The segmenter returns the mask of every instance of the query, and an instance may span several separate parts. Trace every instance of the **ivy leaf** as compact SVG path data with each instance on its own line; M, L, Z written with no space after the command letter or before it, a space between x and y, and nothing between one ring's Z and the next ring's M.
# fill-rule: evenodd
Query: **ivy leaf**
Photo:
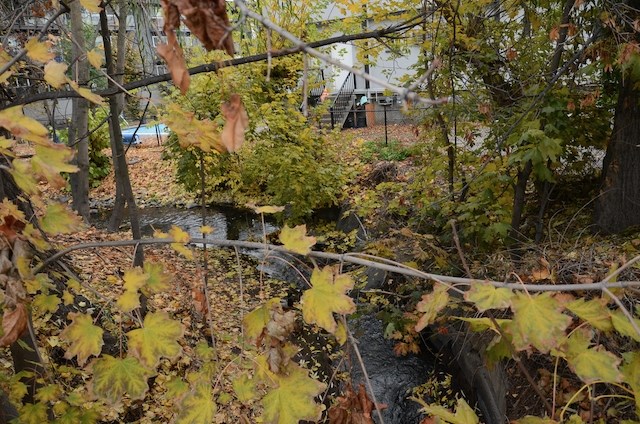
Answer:
M145 262L144 269L148 277L144 286L142 287L142 291L147 295L163 292L169 288L172 280L172 275L166 272L165 271L163 266L161 263Z
M624 336L627 336L640 343L640 334L636 331L627 317L621 310L617 310L612 312L611 313L611 317L614 328L621 334ZM640 320L634 317L634 321L640 328Z
M67 163L73 159L74 154L73 150L68 147L61 144L51 144L47 145L35 145L35 154L31 159L32 168L35 173L45 178L55 188L62 188L66 186L67 182L60 174L61 172L72 173L77 172L78 168L74 165Z
M583 320L587 322L595 328L605 332L613 329L613 325L609 311L606 306L606 299L597 299L587 300L580 298L570 302L566 306L566 308Z
M333 317L333 313L346 314L353 313L356 309L354 301L344 293L353 287L354 282L349 275L343 274L337 274L336 270L329 266L327 266L321 270L317 268L314 269L311 276L311 283L312 287L304 292L301 298L302 311L304 320L308 323L315 323L329 332L333 334L337 330L337 325Z
M466 301L474 303L479 312L483 312L490 309L503 309L509 306L513 293L510 289L504 288L495 288L492 284L481 282L475 282L472 286L464 295Z
M148 371L136 358L130 357L122 359L118 359L109 355L105 355L92 363L93 370L93 378L91 386L95 395L113 405L119 403L124 394L128 394L131 399L143 399L148 389L147 379L149 375Z
M264 304L258 307L244 317L243 322L245 330L245 337L249 340L257 340L262 334L266 326L270 320L270 310L281 303L279 298L271 298Z
M281 230L279 237L280 240L286 249L302 255L306 255L311 251L311 247L316 243L316 238L311 236L306 236L306 225L301 225L291 228L286 225Z
M26 52L28 57L35 61L43 63L47 62L54 58L54 53L49 51L50 43L46 42L39 42L37 36L29 39L25 45Z
M66 83L66 73L68 66L64 63L59 62L52 60L47 63L44 67L44 77L46 82L50 85L55 88L59 88Z
M479 419L473 410L464 399L458 399L455 414L443 406L437 405L429 405L423 408L422 411L441 420L445 423L450 424L479 424Z
M98 356L101 352L104 343L103 338L103 329L93 324L93 320L91 316L87 314L70 313L69 318L73 322L61 332L60 337L70 343L69 347L66 351L64 357L71 360L76 355L78 363L81 367L85 364L90 355Z
M257 397L255 381L249 378L249 377L245 372L232 381L233 388L237 398L240 402L245 403Z
M139 359L141 364L153 370L158 364L161 357L166 357L170 359L174 359L180 354L182 349L177 341L183 334L183 329L180 323L170 318L166 312L153 312L146 315L143 328L130 331L127 334L129 341L129 353L133 356Z
M430 324L434 322L439 312L447 306L449 299L448 288L440 283L434 286L433 292L423 295L421 301L416 306L416 311L423 313L423 314L415 325L415 331L420 332L421 331Z
M635 394L636 413L640 413L640 352L635 351L633 352L626 352L622 354L624 360L624 364L621 368L623 377L623 381L629 385Z
M591 338L589 332L577 330L569 338L567 342L566 361L579 378L587 384L602 381L612 383L616 383L621 381L623 377L618 368L621 360L613 354L605 350L601 345L594 348L589 348Z
M512 333L514 347L518 350L526 350L531 345L546 354L551 349L556 347L565 336L565 330L571 321L571 317L561 313L562 307L551 293L547 292L532 296L526 293L517 293L511 302L514 315L512 324L509 328Z
M287 366L285 375L268 372L272 379L272 387L263 398L264 413L263 418L265 423L290 424L296 424L301 420L317 421L321 414L321 406L314 402L314 398L325 390L326 385L308 376L308 371L291 361Z
M195 389L186 396L180 404L180 409L174 423L183 424L209 424L214 422L214 418L218 408L213 400L213 394L211 384L198 384Z
M41 220L41 228L46 232L53 235L60 234L67 234L75 232L82 228L81 219L74 213L68 209L66 205L59 203L53 203L48 205L45 214Z

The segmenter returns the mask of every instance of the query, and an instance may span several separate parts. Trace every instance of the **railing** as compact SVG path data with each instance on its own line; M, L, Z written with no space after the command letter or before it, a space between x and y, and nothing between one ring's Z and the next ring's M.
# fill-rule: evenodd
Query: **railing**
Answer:
M333 128L337 127L341 129L354 103L355 98L354 94L356 86L356 77L353 73L349 73L342 85L329 109L331 127Z

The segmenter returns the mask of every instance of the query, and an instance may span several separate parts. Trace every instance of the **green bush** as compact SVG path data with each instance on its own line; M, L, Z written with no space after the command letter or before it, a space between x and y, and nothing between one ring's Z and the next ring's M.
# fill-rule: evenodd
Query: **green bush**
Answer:
M110 146L110 137L108 123L106 119L108 115L108 109L100 108L89 112L89 169L89 181L91 187L97 187L101 181L109 174L111 167L111 159L101 151Z

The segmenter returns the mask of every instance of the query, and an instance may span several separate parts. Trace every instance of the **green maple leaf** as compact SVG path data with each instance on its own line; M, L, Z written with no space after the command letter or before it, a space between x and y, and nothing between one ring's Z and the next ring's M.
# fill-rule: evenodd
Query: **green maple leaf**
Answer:
M58 188L62 188L66 186L66 180L60 174L61 172L72 173L77 172L78 168L68 163L73 158L74 154L73 150L62 144L51 144L47 145L35 145L35 154L31 160L33 170L36 174L46 178L49 183L54 187Z
M40 402L46 403L47 402L54 402L58 400L63 392L62 387L56 384L49 384L39 388L35 396L36 399Z
M612 383L616 383L622 381L622 376L618 368L621 360L613 354L605 350L601 345L594 348L589 348L591 337L588 331L575 330L567 341L566 358L568 364L580 379L586 383L590 383L601 381Z
M179 377L174 377L166 383L166 391L165 395L167 399L177 399L182 397L189 389L189 385Z
M19 422L22 424L39 424L48 422L47 405L39 402L34 404L28 403L24 405L20 408L20 417Z
M65 353L64 358L70 359L77 355L78 365L83 366L90 355L98 356L101 352L103 344L103 329L93 324L93 319L89 314L70 313L69 318L73 321L61 332L60 337L71 344Z
M611 313L611 317L614 328L621 334L624 336L627 336L640 343L640 336L631 323L627 317L621 310L617 310L612 312ZM640 326L640 320L634 317L634 321L639 328Z
M143 399L149 388L147 382L149 375L149 371L141 364L137 358L129 357L122 359L117 359L107 354L93 362L93 377L91 385L94 394L101 399L111 404L118 404L124 395L128 394L131 399Z
M64 412L64 413L55 420L55 424L96 424L101 416L96 410L90 409L85 409L80 407L74 406L69 406Z
M233 388L237 398L240 402L244 403L257 398L256 389L256 384L254 380L250 379L246 373L243 373L232 381Z
M496 288L492 285L488 283L475 282L472 286L464 295L466 301L474 303L478 311L482 312L491 309L503 309L509 306L513 293L510 289L504 288Z
M309 377L307 371L291 361L287 366L285 375L268 372L271 378L271 388L262 400L264 411L263 419L265 423L290 424L296 424L301 420L308 420L315 421L319 419L321 414L321 406L314 402L314 398L325 390L326 385Z
M69 210L65 205L58 203L53 203L48 206L45 213L40 223L42 228L45 232L53 235L58 234L67 234L77 231L82 228L82 224L80 218L74 213Z
M212 388L210 384L198 384L193 391L186 395L180 404L180 409L175 419L175 423L184 424L209 424L213 422L217 410L217 406L214 402Z
M565 330L571 321L571 317L561 313L562 307L550 292L534 295L530 295L526 293L517 293L512 300L512 307L514 314L513 322L509 328L512 333L514 347L518 350L526 350L531 345L544 353L557 346L565 336Z
M473 410L464 399L458 399L456 407L456 412L454 413L447 409L439 405L429 405L423 408L422 411L441 420L436 422L443 422L447 424L479 424L479 419Z
M302 311L304 320L308 323L314 323L333 334L337 330L337 325L333 317L333 313L346 314L352 313L356 310L356 306L351 298L344 293L352 288L354 283L350 276L345 274L337 274L332 267L327 266L321 270L317 268L314 269L311 276L311 283L312 287L304 292L301 298Z
M623 352L624 364L621 369L623 376L623 381L629 385L635 394L636 413L640 414L640 352Z
M606 306L606 301L599 299L586 300L582 298L579 298L567 304L566 308L583 320L587 322L595 328L604 331L609 331L613 329L613 325L609 311Z
M146 283L142 289L143 292L147 295L159 293L168 289L172 280L172 275L164 271L164 266L160 263L145 262L144 269L148 276Z
M306 236L306 225L301 225L291 228L286 225L280 231L279 239L287 250L303 255L307 255L311 251L311 247L316 244L316 238L311 236Z
M35 296L32 304L35 309L41 314L47 313L55 313L58 309L62 299L56 295L50 295L40 294Z
M439 312L447 306L449 300L448 287L439 284L434 286L433 292L423 295L421 301L416 306L416 311L423 313L423 314L415 325L415 330L418 332L422 331L425 327L434 322Z
M245 337L250 340L255 340L259 337L270 320L270 310L280 304L280 298L271 298L264 304L258 307L244 317L243 322L245 330Z
M183 328L180 323L170 318L166 312L154 312L147 314L144 320L143 328L130 331L127 334L129 341L128 345L130 354L138 358L143 365L152 369L158 365L161 357L166 357L174 360L181 352L181 347L177 341L183 334Z
M145 285L148 279L148 275L139 267L129 269L125 270L123 278L123 285L126 291L136 292Z

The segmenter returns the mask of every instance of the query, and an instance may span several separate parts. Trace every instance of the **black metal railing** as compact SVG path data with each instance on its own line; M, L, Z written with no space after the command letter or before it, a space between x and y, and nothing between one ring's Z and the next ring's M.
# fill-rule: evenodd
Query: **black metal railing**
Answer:
M329 111L331 126L333 128L337 127L342 128L348 115L354 104L355 97L354 93L356 88L356 77L354 73L349 73L335 97L331 106L329 107Z

